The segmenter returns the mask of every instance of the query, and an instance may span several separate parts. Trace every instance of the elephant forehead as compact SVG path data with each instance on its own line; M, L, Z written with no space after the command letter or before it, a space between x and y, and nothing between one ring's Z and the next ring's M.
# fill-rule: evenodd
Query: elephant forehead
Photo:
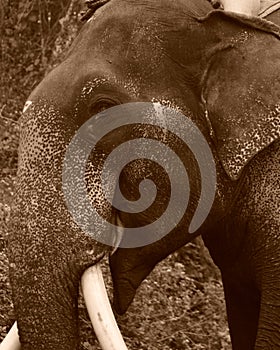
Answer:
M157 2L149 0L139 1L112 0L97 11L93 18L85 24L62 64L49 74L30 96L29 100L35 103L41 97L54 103L64 113L73 110L73 105L80 95L86 83L100 77L105 77L112 81L117 81L128 90L129 96L131 89L135 91L141 87L142 91L166 91L170 86L174 87L177 79L181 82L181 77L176 69L181 62L177 55L183 55L184 51L181 39L185 37L185 27L199 27L195 17L205 15L211 8L210 4L202 0L195 3L188 1L180 1L176 2L165 0ZM190 75L189 80L194 79L195 73ZM152 98L159 98L158 94L152 94ZM192 56L192 49L188 55ZM179 63L173 62L178 59Z
M169 0L154 1L150 0L140 1L112 0L108 3L99 9L95 15L87 22L72 48L71 55L73 51L81 53L85 52L96 55L101 54L104 59L106 54L112 57L116 56L123 64L129 56L133 55L135 65L143 57L150 57L151 60L158 53L158 49L162 46L161 42L169 32L177 32L181 29L187 26L193 26L196 22L196 17L203 16L211 10L211 5L202 0L194 2L189 0L179 1L174 2ZM148 64L152 65L153 61Z
M108 53L127 54L128 49L127 44L136 45L143 39L143 35L145 35L147 40L152 37L158 24L157 22L146 16L143 7L135 6L130 6L126 1L116 1L112 0L108 5L104 6L98 16L95 16L85 24L80 34L75 41L70 51L71 55L75 51L84 51L97 54L101 52L105 54L107 50ZM122 53L123 47L126 47L126 51Z
M34 103L42 98L50 101L59 107L60 111L66 113L73 108L75 101L82 97L85 91L92 92L97 88L106 87L106 91L109 92L108 85L115 86L115 92L124 88L131 95L130 91L135 95L138 86L150 84L159 84L159 79L152 78L159 78L158 72L163 70L164 53L161 42L155 39L157 30L155 27L151 29L143 23L134 23L130 19L129 30L126 26L126 22L114 23L108 19L92 26L89 22L74 43L65 61L63 62L46 77L33 92L28 99Z

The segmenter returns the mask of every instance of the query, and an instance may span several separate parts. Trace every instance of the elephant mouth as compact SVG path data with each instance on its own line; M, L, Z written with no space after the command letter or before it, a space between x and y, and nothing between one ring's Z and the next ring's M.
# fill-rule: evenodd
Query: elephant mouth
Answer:
M112 310L105 286L99 262L97 264L90 267L83 273L81 280L81 286L89 316L91 320L95 333L103 350L127 350L125 343L119 329ZM0 350L20 350L21 346L18 334L17 322L15 322L13 326L0 346Z

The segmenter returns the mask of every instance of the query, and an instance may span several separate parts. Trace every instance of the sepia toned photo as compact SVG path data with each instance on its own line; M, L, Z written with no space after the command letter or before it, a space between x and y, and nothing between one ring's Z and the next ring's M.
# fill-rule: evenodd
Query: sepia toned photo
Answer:
M280 350L280 1L274 0L0 0L0 318L0 350Z

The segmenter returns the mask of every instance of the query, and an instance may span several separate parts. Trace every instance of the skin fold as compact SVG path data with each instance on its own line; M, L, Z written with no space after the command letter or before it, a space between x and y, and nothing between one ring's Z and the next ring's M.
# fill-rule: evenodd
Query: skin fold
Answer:
M103 245L84 233L73 220L66 206L62 190L62 165L68 144L81 125L94 114L109 107L129 102L159 102L178 108L198 126L211 148L216 163L217 179L216 197L210 213L203 225L192 235L187 230L197 206L201 189L199 168L190 150L170 133L163 139L161 131L138 127L127 127L105 138L90 157L86 171L86 180L90 198L103 216L112 222L117 214L124 227L145 225L155 220L164 203L168 200L169 187L167 179L153 163L140 160L126 167L120 176L120 187L132 201L138 198L138 183L147 175L157 185L159 202L146 211L136 215L117 211L109 205L101 188L100 170L102 162L111 149L123 141L148 135L164 143L178 154L188 172L191 192L187 211L177 226L165 237L151 245L130 249L120 248L109 258L114 286L114 309L120 313L124 313L132 301L138 287L158 262L201 233L215 262L222 272L233 349L276 349L280 341L280 267L279 229L280 225L279 196L280 192L279 101L280 44L278 27L262 20L214 11L207 0L152 1L112 0L105 5L85 24L62 63L49 74L32 93L28 100L32 102L21 118L18 177L9 241L10 274L22 350L79 349L77 300L80 277L86 268L98 262L112 247ZM278 24L278 12L269 18Z

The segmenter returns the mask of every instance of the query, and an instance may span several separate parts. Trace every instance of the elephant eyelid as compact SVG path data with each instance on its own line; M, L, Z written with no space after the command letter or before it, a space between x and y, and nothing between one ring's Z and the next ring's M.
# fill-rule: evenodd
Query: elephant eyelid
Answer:
M103 97L101 98L96 99L90 104L89 109L90 113L93 114L93 113L96 114L107 109L116 105L122 104L121 103L121 102L115 99L110 98L106 98Z
M111 107L129 102L131 101L131 99L127 92L119 86L114 85L110 85L107 83L102 85L101 85L95 89L89 94L88 107L90 114L96 114Z

